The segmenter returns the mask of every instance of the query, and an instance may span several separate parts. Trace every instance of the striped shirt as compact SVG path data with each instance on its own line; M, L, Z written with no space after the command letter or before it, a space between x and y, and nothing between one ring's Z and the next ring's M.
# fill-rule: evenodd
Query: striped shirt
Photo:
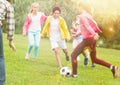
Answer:
M0 25L2 25L2 21L5 20L6 20L6 25L7 39L9 40L13 40L14 36L15 26L14 13L14 8L13 7L8 1L4 0L0 0Z

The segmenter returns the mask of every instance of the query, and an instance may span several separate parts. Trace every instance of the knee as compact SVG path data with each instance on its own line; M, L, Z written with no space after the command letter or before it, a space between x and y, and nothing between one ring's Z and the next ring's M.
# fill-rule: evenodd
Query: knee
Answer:
M54 50L55 54L58 54L59 53L58 50Z
M71 53L71 59L76 58L78 57L73 53Z
M38 49L39 47L39 45L35 45L35 48Z
M32 44L30 44L29 47L31 48L35 45Z
M35 43L35 47L38 48L39 47L39 43Z
M95 63L97 60L96 56L95 58L92 58L92 61Z

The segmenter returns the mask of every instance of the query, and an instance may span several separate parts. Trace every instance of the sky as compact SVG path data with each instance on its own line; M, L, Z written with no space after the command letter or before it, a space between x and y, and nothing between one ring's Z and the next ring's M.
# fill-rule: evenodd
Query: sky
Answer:
M107 11L112 10L118 10L119 9L120 11L120 3L119 5L120 1L120 0L72 0L77 3L82 2L84 2L90 4L90 6L91 6L100 11L107 10Z

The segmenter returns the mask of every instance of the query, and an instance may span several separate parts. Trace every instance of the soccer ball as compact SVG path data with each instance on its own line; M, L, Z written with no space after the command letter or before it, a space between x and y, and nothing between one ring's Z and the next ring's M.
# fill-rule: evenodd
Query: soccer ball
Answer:
M70 76L72 72L70 68L68 67L62 67L60 70L60 75L65 76Z

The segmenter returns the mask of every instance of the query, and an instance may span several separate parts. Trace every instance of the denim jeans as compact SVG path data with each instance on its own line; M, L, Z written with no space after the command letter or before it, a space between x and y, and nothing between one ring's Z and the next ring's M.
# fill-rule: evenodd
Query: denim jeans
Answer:
M40 41L41 40L40 37L40 31L36 31L38 32L28 32L28 43L29 41L28 49L28 53L30 53L32 49L33 47L34 49L33 59L34 58L36 58L38 53Z
M5 81L5 65L4 58L3 45L2 33L2 29L0 25L0 85L3 85Z

